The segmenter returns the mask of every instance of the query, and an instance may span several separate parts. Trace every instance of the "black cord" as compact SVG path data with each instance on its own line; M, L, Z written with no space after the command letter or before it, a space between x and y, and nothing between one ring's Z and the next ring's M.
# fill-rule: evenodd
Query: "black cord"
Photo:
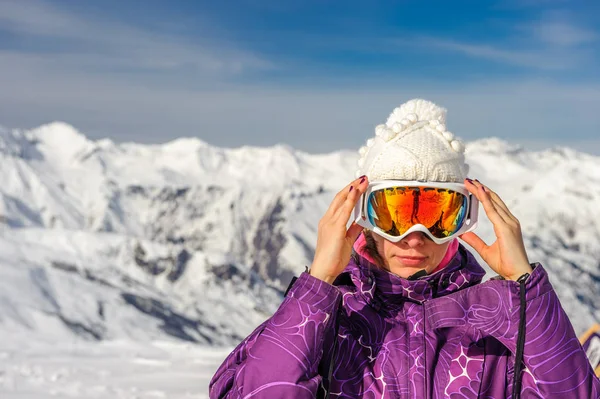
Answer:
M526 304L525 285L526 281L529 276L529 272L520 277L517 281L519 283L520 297L520 312L519 325L514 371L514 381L512 399L518 399L520 398L522 382L522 375L523 357L525 340L526 324Z
M297 280L298 278L294 276L291 280L284 294L284 297L287 297L288 294L294 284Z

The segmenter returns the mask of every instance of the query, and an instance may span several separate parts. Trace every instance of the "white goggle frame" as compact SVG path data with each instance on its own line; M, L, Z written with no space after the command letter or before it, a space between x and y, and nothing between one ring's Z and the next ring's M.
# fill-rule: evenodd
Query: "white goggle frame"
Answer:
M476 197L467 190L463 183L445 183L418 181L386 180L370 182L367 190L362 194L353 211L353 219L355 223L371 231L392 242L398 242L413 232L421 232L425 234L433 241L437 244L443 244L463 234L474 230L477 226L479 202ZM419 224L414 225L403 234L399 236L393 236L386 233L381 229L371 224L367 215L367 201L372 192L393 187L427 187L445 189L451 190L463 194L467 199L467 209L465 219L460 229L450 236L442 238L438 238L433 236L426 226Z

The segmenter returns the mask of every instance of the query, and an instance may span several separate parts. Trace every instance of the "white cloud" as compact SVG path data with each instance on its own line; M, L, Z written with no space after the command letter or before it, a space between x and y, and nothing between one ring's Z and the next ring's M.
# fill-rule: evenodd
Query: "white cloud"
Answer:
M61 67L69 67L75 70L87 69L106 70L125 68L134 68L138 70L165 71L187 68L202 74L206 79L221 75L236 74L247 71L276 68L273 63L250 52L239 49L230 43L204 40L200 38L193 41L161 33L144 30L113 21L104 21L75 14L53 6L48 2L36 0L5 0L0 2L0 30L8 31L16 35L37 37L56 46L61 44L69 49L75 47L79 50L57 51L53 54L51 49L45 51L45 56L51 58Z
M598 41L599 36L598 33L587 27L580 22L575 20L568 12L553 11L544 13L538 21L531 22L524 30L528 30L532 33L533 37L541 42L550 46L567 47L575 47Z
M424 80L416 81L409 76L393 84L374 84L370 88L348 85L343 88L287 87L243 86L231 84L231 74L274 67L272 63L228 43L188 43L176 38L121 25L85 19L41 2L31 1L0 1L0 28L19 34L76 41L92 51L65 53L28 53L0 50L0 124L9 127L31 127L55 120L65 120L93 137L109 136L118 141L162 142L181 136L198 136L212 144L224 146L267 145L283 142L311 152L358 148L373 132L374 126L382 122L396 105L413 97L423 97L437 101L448 108L450 128L467 140L492 136L518 141L548 145L572 142L574 147L600 149L592 145L600 130L600 114L596 111L600 100L599 83L562 85L545 81L514 80L462 83L441 85ZM536 68L567 68L574 59L554 60L546 53L545 66L536 64L539 55L481 45L438 40L437 45L450 51ZM147 69L147 73L119 73L119 67L136 71Z
M548 70L560 70L567 69L575 65L578 61L577 57L561 57L554 53L546 50L535 49L519 50L510 50L497 47L492 45L468 43L444 39L438 39L430 38L428 39L422 39L424 44L449 51L461 53L468 56L496 61L507 64L527 67L535 69Z
M474 41L459 41L444 37L420 37L413 41L404 40L399 43L405 45L416 44L420 46L429 46L450 52L460 53L470 57L490 60L505 64L526 67L533 70L553 70L557 71L572 69L598 62L590 55L597 50L593 45L599 40L600 35L592 29L586 27L569 13L562 11L543 12L538 19L508 27L506 37L496 39L493 44Z
M538 142L543 147L572 141L574 147L592 148L576 142L595 139L600 131L600 113L596 112L600 99L600 85L564 85L543 81L512 80L500 82L479 82L440 85L406 80L393 85L366 88L348 85L343 89L237 87L198 90L193 88L149 82L143 83L117 77L70 72L48 67L46 58L37 56L0 56L0 124L10 127L31 127L54 120L65 120L94 137L109 136L118 141L163 142L181 136L197 136L213 144L222 146L269 145L282 142L312 152L359 148L373 133L374 126L383 121L396 105L413 97L424 97L440 103L449 109L449 128L467 140L493 136L520 142Z
M31 0L26 2L17 0L6 0L0 3L0 26L2 29L21 34L42 35L50 35L56 37L72 37L79 33L85 33L81 21L65 12L61 12L55 9L44 2L36 0Z
M564 22L554 21L556 22L542 22L534 25L533 29L538 38L542 41L551 45L564 46L576 46L582 44L596 41L598 37L596 33L590 30L586 30L576 26L568 24Z

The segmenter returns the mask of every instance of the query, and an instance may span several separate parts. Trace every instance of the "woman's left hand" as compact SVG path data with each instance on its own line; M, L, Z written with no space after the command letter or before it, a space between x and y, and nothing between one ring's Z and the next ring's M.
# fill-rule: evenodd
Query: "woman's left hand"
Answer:
M472 232L465 233L459 237L473 248L494 271L504 278L516 281L521 276L526 273L531 273L532 269L529 263L523 240L519 221L508 209L505 204L496 193L477 181L466 179L465 186L482 204L489 219L492 223L497 240L492 244L488 246L479 236Z

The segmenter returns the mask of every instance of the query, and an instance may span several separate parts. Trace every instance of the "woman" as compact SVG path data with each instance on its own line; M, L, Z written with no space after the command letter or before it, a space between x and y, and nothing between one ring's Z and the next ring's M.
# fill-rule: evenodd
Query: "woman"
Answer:
M468 169L464 159L464 145L445 130L445 110L426 100L412 100L393 111L386 124L376 127L376 136L360 149L359 177L337 194L320 222L315 256L311 268L292 283L278 311L260 326L229 355L210 383L210 398L508 398L600 398L600 382L596 378L541 264L529 264L518 222L497 194L480 182L466 178ZM472 231L476 224L479 201L492 223L497 240L489 246ZM482 284L485 272L472 255L457 240L458 235L478 253L499 276ZM346 228L352 213L354 222Z

